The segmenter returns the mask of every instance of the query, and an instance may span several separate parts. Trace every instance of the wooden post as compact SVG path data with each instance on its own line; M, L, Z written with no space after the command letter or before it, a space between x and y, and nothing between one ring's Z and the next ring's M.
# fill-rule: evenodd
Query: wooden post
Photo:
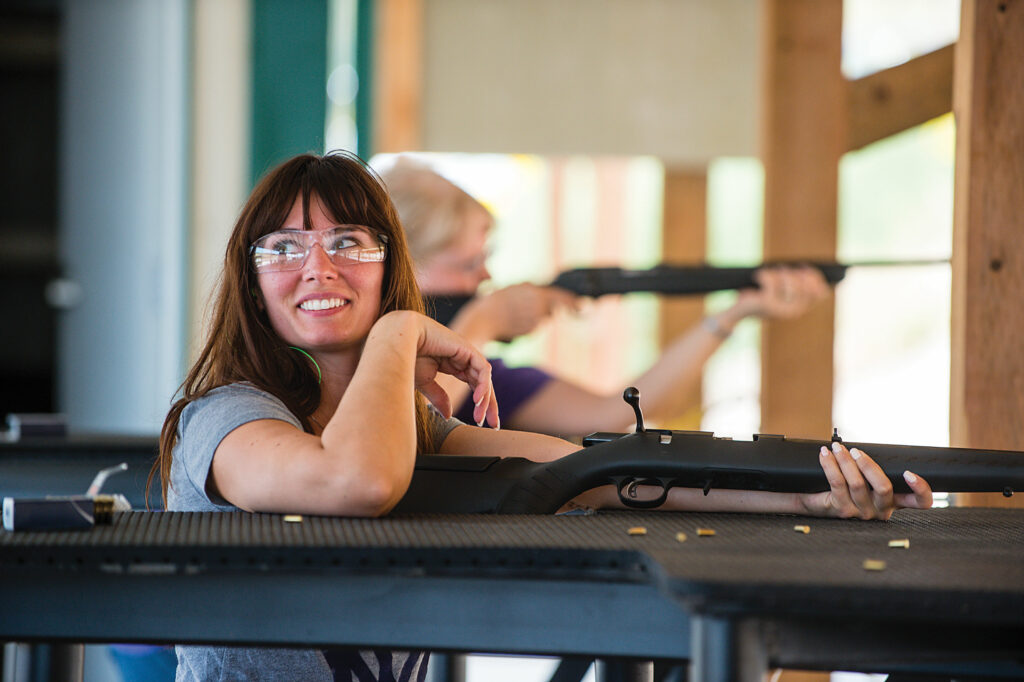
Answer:
M848 82L848 136L847 151L859 149L869 144L918 125L949 112L952 105L952 77L955 46L949 45L901 64Z
M957 123L952 301L950 437L954 446L1021 450L1024 421L1024 325L1020 312L1024 297L1024 213L1020 210L1024 187L1024 0L964 0L954 74L954 112ZM1021 494L1007 500L998 495L958 495L958 503L976 505L1020 506Z
M375 0L375 18L373 104L373 152L396 152L413 151L421 148L422 110L423 12L422 0Z
M703 262L706 256L707 232L707 176L703 168L699 170L667 167L665 171L663 197L663 223L662 249L664 262L690 263ZM673 340L698 323L704 314L704 299L699 297L664 297L660 304L660 345L663 349ZM698 384L692 391L687 402L695 408L675 418L668 426L679 429L696 430L700 428L701 412L701 388Z
M841 73L842 3L838 0L763 0L762 69L762 158L765 170L764 259L835 259L839 160L846 146L846 82ZM831 433L832 417L834 304L829 300L798 320L765 322L762 335L761 431L806 437L826 437Z

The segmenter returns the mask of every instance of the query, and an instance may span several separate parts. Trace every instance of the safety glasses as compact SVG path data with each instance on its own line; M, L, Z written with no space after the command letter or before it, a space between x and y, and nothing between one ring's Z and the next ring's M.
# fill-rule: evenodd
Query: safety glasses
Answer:
M270 233L255 241L250 248L256 273L296 270L303 266L312 248L318 244L335 265L341 266L362 263L382 262L385 258L387 239L386 235L374 233L369 227L357 225L342 225L317 231L309 230L286 229Z

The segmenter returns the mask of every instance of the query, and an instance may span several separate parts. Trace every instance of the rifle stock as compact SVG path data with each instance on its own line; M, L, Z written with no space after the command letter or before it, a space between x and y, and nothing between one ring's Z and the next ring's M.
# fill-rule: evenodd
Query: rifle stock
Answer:
M672 486L713 490L717 488L799 493L828 491L829 485L819 464L818 449L831 443L760 434L749 442L716 437L706 432L649 430L630 434L593 434L584 441L586 447L558 460L541 464L522 458L427 455L419 457L410 488L394 512L474 512L508 514L554 513L575 496L600 485L615 485L624 504L637 508L660 507ZM901 474L908 469L926 479L936 492L1012 492L1024 488L1024 452L862 443L845 443L866 451L881 467L897 492L910 491ZM652 485L657 492L653 499L634 499L629 494L636 484Z

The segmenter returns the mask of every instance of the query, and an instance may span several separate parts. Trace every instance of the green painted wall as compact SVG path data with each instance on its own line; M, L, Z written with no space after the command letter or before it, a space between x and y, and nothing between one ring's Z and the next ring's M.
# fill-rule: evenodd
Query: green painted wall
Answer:
M320 153L324 151L326 108L328 0L252 0L253 41L252 100L251 179L253 183L270 168L293 155L309 151Z
M374 0L359 0L357 7L356 46L355 68L359 76L360 86L356 96L355 109L355 117L358 141L357 152L364 159L369 159L374 151L372 147L372 103L373 91L372 84L373 62L373 28Z

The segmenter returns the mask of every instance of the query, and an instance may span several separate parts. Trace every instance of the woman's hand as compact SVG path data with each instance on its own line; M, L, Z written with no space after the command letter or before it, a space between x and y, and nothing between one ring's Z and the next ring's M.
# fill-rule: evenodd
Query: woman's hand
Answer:
M887 520L897 508L930 508L932 504L932 490L925 480L908 471L904 472L904 477L912 493L894 494L891 483L878 464L865 453L857 449L848 450L842 443L832 443L832 450L822 446L819 459L831 487L827 492L800 495L799 499L807 514L818 516Z
M577 296L571 292L557 287L543 287L528 283L521 283L500 289L471 301L452 322L452 327L478 342L497 340L509 340L530 332L560 308L578 309L579 305Z
M438 373L448 374L466 383L470 388L475 404L473 416L479 426L486 422L496 428L500 427L497 402L491 381L491 366L482 353L468 341L448 328L423 315L415 314L419 325L419 332L414 377L415 386L446 418L451 416L452 408L449 396L436 381Z
M828 296L830 289L822 273L816 268L807 265L794 267L787 266L762 268L755 272L754 277L760 288L742 290L734 307L737 315L742 318L751 315L767 318L792 319L803 314L814 305Z

